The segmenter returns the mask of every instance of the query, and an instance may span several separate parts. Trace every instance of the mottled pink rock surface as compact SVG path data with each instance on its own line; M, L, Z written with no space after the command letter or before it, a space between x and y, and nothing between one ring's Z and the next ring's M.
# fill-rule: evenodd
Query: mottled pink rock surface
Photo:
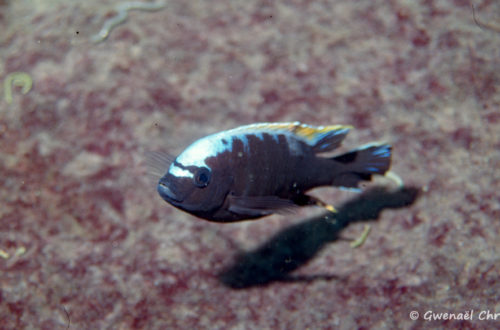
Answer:
M118 1L4 1L0 1L0 79L17 70L30 74L34 86L25 96L14 86L12 104L0 97L0 327L7 329L35 328L50 329L146 328L153 329L237 329L420 328L433 327L490 328L500 326L500 320L480 320L481 312L500 313L500 174L500 2L492 0L474 0L476 21L469 0L431 1L374 0L355 1L169 1L164 10L151 12L135 11L101 43L92 43L89 38L99 31ZM388 140L394 145L393 168L410 187L401 191L372 187L362 194L323 188L315 192L340 209L336 222L322 217L320 209L308 209L289 216L274 216L254 222L215 224L200 220L175 209L160 200L144 166L144 152L161 149L176 154L197 138L216 131L257 121L297 121L313 124L351 124L356 127L345 141L346 149L375 140ZM427 311L459 314L473 310L472 320L424 320ZM356 238L368 222L373 227L363 247L352 250L345 238ZM409 318L413 310L421 314L417 322Z

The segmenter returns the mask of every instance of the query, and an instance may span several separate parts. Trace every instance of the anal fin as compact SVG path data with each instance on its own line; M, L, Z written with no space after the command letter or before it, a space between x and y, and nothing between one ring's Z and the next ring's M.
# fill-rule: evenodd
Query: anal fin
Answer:
M328 211L333 213L337 213L337 211L333 205L329 204L326 203L315 197L309 195L303 194L304 195L300 195L300 197L294 202L298 205L305 206L317 206L325 208Z

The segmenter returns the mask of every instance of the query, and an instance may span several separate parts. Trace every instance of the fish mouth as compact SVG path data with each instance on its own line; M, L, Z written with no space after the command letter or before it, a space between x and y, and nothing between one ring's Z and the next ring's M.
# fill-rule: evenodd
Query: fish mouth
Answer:
M160 182L157 187L157 190L161 197L165 200L169 202L176 202L178 203L182 201L182 200L178 198L175 194L169 187L164 184Z

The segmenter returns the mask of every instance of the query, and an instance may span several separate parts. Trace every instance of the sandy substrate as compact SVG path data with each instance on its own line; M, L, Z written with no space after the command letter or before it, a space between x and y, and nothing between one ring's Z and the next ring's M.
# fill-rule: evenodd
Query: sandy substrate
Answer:
M15 72L27 72L34 84L26 94L11 82L12 102L0 94L0 328L87 329L110 328L248 329L407 328L441 327L484 328L498 327L500 320L481 320L500 311L500 172L500 2L492 0L474 0L475 16L468 0L262 1L170 1L159 11L131 11L128 19L99 44L90 40L113 15L118 1L0 1L0 80ZM407 188L397 190L382 179L359 194L321 187L315 194L337 206L339 213L334 219L313 208L289 215L231 224L206 223L163 203L144 165L144 153L161 149L176 154L197 138L225 129L261 121L300 121L311 124L349 124L356 127L346 139L344 150L375 140L393 143L393 170L403 178ZM347 239L358 237L367 223L372 229L363 247L352 249ZM450 315L468 320L423 320ZM409 318L412 311L420 313L417 321Z

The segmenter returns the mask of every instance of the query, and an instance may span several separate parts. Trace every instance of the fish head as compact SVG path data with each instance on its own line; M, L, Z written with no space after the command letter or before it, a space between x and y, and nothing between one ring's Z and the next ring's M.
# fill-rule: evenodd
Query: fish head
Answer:
M209 219L211 215L221 208L229 191L230 185L230 179L224 166L219 166L216 155L207 153L206 145L198 145L196 148L190 147L180 154L170 166L167 172L159 181L157 186L157 190L160 196L166 201L176 207L194 215Z

